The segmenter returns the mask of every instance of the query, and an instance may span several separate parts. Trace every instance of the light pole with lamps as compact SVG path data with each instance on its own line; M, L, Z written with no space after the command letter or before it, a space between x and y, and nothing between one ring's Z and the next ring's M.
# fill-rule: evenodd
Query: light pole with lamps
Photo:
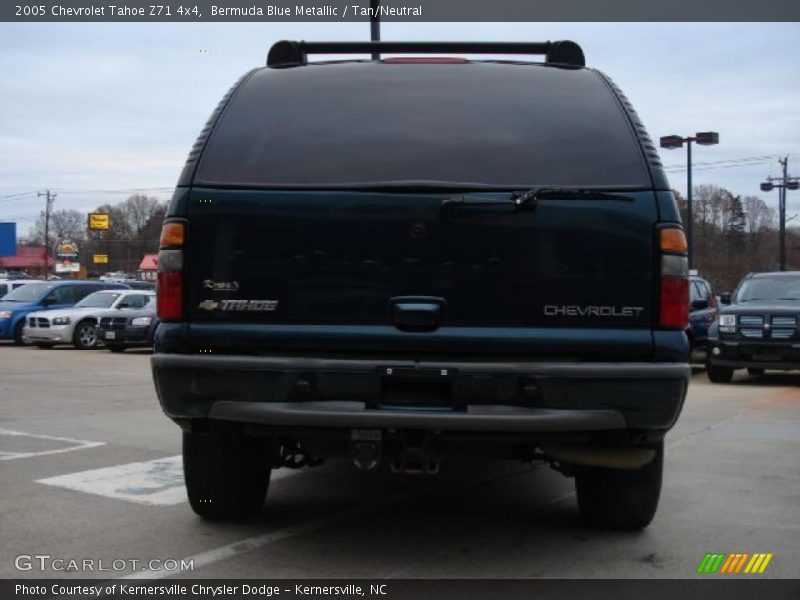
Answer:
M695 142L700 145L715 145L719 143L719 133L710 131L708 132L698 132L694 136L684 137L677 135L664 136L660 138L660 147L667 149L674 149L681 148L685 142L687 145L687 218L686 231L687 235L688 251L687 256L690 269L693 263L692 222L692 142Z

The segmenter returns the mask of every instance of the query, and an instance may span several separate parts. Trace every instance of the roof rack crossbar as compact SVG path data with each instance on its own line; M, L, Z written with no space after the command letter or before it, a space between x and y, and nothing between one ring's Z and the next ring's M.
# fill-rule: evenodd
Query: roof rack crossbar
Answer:
M354 42L312 42L283 40L275 43L268 53L267 66L274 68L283 68L300 66L308 64L308 54L402 54L423 53L436 54L447 53L470 54L516 54L545 55L545 63L581 67L585 66L585 59L581 46L569 40L548 42Z

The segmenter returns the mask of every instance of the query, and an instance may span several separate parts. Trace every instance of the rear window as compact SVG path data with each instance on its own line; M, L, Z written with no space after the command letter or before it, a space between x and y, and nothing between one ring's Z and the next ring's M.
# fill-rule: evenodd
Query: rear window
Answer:
M233 96L209 140L194 179L195 185L256 187L395 184L400 183L463 184L504 187L530 187L544 185L591 187L649 187L649 174L636 136L616 97L597 73L584 69L563 69L530 64L475 63L453 64L396 64L346 63L283 69L262 69L247 79Z

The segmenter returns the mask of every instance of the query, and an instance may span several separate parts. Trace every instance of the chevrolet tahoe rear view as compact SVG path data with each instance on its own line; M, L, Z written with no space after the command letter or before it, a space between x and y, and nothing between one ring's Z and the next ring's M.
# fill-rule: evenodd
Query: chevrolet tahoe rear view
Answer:
M191 508L207 519L243 518L262 510L272 467L315 465L328 458L347 457L357 468L435 474L459 453L524 461L544 460L575 480L580 513L591 525L621 529L642 529L654 517L660 493L665 435L681 412L689 380L687 247L674 198L653 145L628 100L607 76L586 66L576 43L278 43L271 49L267 66L248 72L220 102L189 155L164 222L158 266L158 327L152 366L162 410L182 427L185 477ZM544 61L453 59L456 54L544 54ZM367 54L363 59L312 62L309 54ZM400 55L372 60L373 51Z

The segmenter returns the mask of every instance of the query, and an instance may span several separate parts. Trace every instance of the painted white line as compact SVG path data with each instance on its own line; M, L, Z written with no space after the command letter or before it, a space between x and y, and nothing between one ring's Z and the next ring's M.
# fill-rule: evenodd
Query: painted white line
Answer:
M195 570L266 546L289 538L322 529L362 514L384 509L416 497L423 495L428 492L415 492L396 496L385 502L362 507L329 516L321 517L313 520L244 539L178 560L179 564L191 561ZM143 570L143 571L123 576L117 579L161 579L180 574L174 571L161 571Z
M71 444L67 447L36 452L0 452L0 461L56 454L96 447L105 445L107 442L100 442L83 440L61 437L30 433L4 429L0 428L0 436L21 436L34 439L38 439L65 443L66 444Z
M320 530L363 514L387 509L391 507L428 494L433 490L420 491L403 493L372 505L367 505L347 511L301 523L277 530L243 539L223 546L177 560L179 564L191 561L195 570L269 545L289 538ZM174 572L144 570L139 572L123 576L117 579L163 579L180 573ZM481 481L478 485L495 482L510 476L505 475ZM535 468L511 475L511 477L529 474Z
M566 493L565 493L549 501L549 504L553 505L558 503L572 496L576 495L576 491L571 491Z
M151 506L172 505L189 502L185 490L181 455L148 461L126 464L40 479L38 483ZM287 469L274 470L270 480L274 481L285 478L297 472Z

